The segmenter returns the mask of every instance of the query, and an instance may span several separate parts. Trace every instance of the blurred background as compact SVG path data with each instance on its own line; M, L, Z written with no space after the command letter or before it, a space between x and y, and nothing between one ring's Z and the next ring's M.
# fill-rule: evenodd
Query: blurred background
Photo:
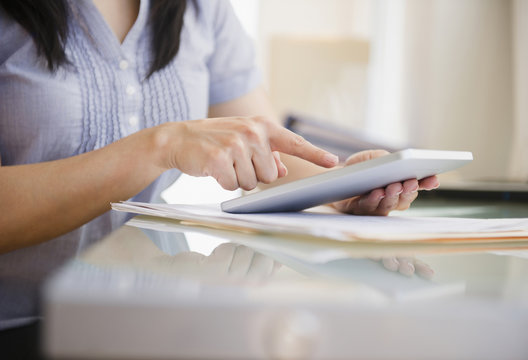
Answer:
M254 41L263 78L278 115L284 120L288 114L296 114L315 123L350 131L350 137L376 146L397 149L407 147L472 151L476 160L452 176L463 180L528 181L528 0L231 0L233 6L243 26ZM212 179L191 180L184 176L166 193L168 202L216 202L239 194L222 194ZM188 188L206 185L212 190L205 198L203 189L197 194Z

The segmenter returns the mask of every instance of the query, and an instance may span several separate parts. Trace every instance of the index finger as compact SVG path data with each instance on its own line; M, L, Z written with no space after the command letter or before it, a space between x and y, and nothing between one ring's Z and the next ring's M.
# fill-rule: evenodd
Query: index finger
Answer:
M299 135L281 126L275 126L269 131L271 151L278 151L301 158L323 167L330 168L336 166L339 160L337 156L327 151L315 146Z

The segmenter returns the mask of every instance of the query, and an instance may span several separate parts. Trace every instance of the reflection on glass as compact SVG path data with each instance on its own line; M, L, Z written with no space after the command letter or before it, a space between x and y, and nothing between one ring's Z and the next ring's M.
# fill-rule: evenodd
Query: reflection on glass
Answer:
M195 252L183 251L170 255L160 249L161 238L170 242L171 233L156 232L146 232L138 228L125 226L86 252L82 258L85 262L105 267L132 268L136 270L145 270L152 273L175 276L204 282L229 284L246 283L254 284L266 282L276 273L283 263L298 273L312 277L319 276L340 280L365 282L364 274L368 274L369 278L382 276L385 280L401 282L415 274L424 279L431 279L434 273L429 265L412 257L391 257L364 259L344 259L323 264L312 264L278 253L264 253L243 245L234 243L225 243L215 248L209 256ZM390 277L389 271L402 274L401 279ZM172 233L174 242L181 234Z
M86 262L96 265L107 267L117 267L121 268L132 267L137 270L146 270L150 272L187 278L212 281L237 282L262 282L272 276L281 265L269 257L256 252L248 247L232 243L221 244L208 256L194 252L186 251L171 255L167 254L159 249L155 243L157 239L152 239L139 229L130 227L124 227L86 252L82 258Z

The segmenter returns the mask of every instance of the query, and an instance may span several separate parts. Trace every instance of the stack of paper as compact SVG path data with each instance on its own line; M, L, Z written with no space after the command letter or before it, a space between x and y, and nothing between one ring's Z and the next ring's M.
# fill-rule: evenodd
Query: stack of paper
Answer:
M353 247L355 251L369 248L368 252L372 255L372 248L381 246L385 250L407 253L417 248L435 251L439 249L458 251L470 248L495 249L528 248L528 219L478 219L458 218L356 216L351 215L310 212L259 214L233 214L222 212L219 205L185 205L124 202L111 204L114 210L129 212L156 217L157 219L143 217L136 220L134 225L168 230L167 225L174 227L197 230L232 239L238 235L251 235L252 239L263 238L269 243L272 238L280 238L283 245L286 240L293 242L316 242L320 249L322 242L328 249L349 250Z

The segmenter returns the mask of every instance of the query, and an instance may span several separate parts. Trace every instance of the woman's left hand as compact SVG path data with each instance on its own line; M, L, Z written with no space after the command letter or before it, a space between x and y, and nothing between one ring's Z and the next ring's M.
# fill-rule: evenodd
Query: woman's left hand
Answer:
M391 184L383 188L376 189L367 194L350 198L333 203L333 206L340 212L358 215L388 215L391 210L406 210L416 198L419 190L431 190L439 187L439 182L436 176L432 176L420 180L412 179ZM354 154L347 159L345 165L350 165L389 154L386 150L368 150Z
M425 279L431 280L434 276L435 272L428 264L420 260L413 257L385 257L381 258L372 258L372 260L379 261L384 267L386 269L393 272L398 272L406 276L410 277L416 274Z

